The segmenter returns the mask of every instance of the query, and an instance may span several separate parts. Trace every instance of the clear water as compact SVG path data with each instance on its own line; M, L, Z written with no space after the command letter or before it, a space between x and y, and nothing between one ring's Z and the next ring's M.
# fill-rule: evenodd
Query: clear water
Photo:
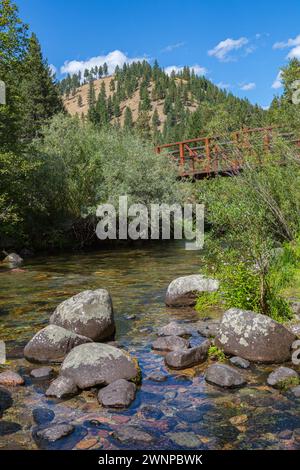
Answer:
M192 309L167 309L164 304L164 296L168 283L177 276L199 272L204 261L203 252L188 252L180 242L133 249L122 249L83 254L37 258L25 263L22 271L0 270L0 338L6 341L9 362L6 366L21 373L26 379L25 387L9 388L0 387L0 449L36 449L41 446L48 448L139 449L147 448L156 449L296 449L300 448L300 400L293 398L289 392L281 393L266 386L266 378L273 366L252 366L250 371L245 372L248 382L248 386L236 391L222 390L207 384L202 376L207 364L180 372L169 371L165 368L163 355L151 351L151 343L156 337L156 329L174 319L181 322L196 322L200 316ZM49 317L58 303L82 290L103 288L110 290L113 299L117 328L116 341L138 359L142 368L143 380L134 402L128 410L117 411L102 409L98 403L96 390L85 391L76 397L63 401L45 398L44 392L49 385L48 381L33 381L28 374L33 367L22 356L22 348L37 330L47 325ZM61 422L72 422L75 426L75 432L52 445L41 444L35 440L36 424L31 413L38 408L47 409L52 423ZM134 442L120 442L115 434L119 428L134 426L152 435L151 442L145 442L142 437ZM167 379L161 383L146 378L154 374L167 374ZM192 338L192 344L199 344L204 339L197 335ZM135 319L126 319L131 315L136 315Z

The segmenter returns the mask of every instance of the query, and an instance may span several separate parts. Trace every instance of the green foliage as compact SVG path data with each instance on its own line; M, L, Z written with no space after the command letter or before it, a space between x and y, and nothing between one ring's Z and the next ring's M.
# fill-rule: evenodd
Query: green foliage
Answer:
M280 389L282 391L288 391L290 388L298 386L300 383L300 378L298 377L290 377L288 378L283 380L276 384L276 388Z
M201 293L197 299L196 305L195 307L196 311L200 312L204 312L210 309L215 306L218 306L222 300L219 292L215 292L205 292Z
M215 345L211 345L209 348L208 353L208 357L213 360L217 360L219 362L224 362L226 359L225 353Z

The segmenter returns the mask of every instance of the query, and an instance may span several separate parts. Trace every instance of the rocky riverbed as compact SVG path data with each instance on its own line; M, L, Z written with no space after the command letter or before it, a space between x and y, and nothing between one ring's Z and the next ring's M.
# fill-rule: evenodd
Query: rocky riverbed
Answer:
M24 379L24 384L18 383L17 376L11 374L0 387L0 448L7 449L59 448L64 449L124 449L128 448L177 449L300 449L300 398L288 388L284 390L275 386L278 377L294 375L286 370L278 370L279 364L257 364L240 358L219 363L206 358L208 337L215 334L221 312L208 312L204 320L190 307L167 308L164 303L167 286L176 277L200 271L202 253L186 252L179 244L144 250L124 250L77 256L40 259L25 263L20 272L5 268L0 273L0 338L7 341L8 362L0 371L14 371ZM56 364L32 364L23 357L23 348L37 331L47 327L50 317L61 302L82 291L105 288L110 292L113 300L116 331L115 342L109 347L123 350L138 362L141 369L142 383L134 384L123 379L118 384L99 389L96 384L63 399L45 395L50 385L60 374L60 366ZM127 400L126 408L111 408L112 400ZM233 384L233 388L224 388L214 382L221 377ZM180 368L168 365L168 356L176 364L181 363ZM78 348L89 348L90 341L84 341ZM288 362L283 367L297 369ZM113 327L108 323L108 336ZM183 348L190 352L180 355ZM59 329L67 327L60 323Z

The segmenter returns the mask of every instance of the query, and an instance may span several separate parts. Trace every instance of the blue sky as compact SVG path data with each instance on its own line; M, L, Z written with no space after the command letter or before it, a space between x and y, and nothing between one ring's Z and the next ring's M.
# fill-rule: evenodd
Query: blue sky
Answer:
M226 87L238 96L245 96L252 101L268 107L273 96L281 92L280 83L276 78L280 67L287 63L288 57L300 57L300 0L273 1L266 0L246 2L235 0L148 0L16 0L23 20L29 23L31 28L39 37L45 55L49 63L55 65L59 79L68 71L72 72L85 66L108 61L111 70L115 64L140 58L145 58L151 62L156 58L162 67L168 70L172 67L192 66L199 73L203 73L216 84Z

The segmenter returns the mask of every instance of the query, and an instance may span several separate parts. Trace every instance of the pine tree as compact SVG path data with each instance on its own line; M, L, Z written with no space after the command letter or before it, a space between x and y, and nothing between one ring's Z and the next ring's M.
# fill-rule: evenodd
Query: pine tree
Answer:
M136 128L139 135L145 140L149 140L151 136L151 132L149 121L149 113L146 111L140 111L138 118L136 122Z
M25 57L23 65L23 76L20 84L20 88L22 96L22 108L23 112L22 127L22 135L25 140L30 140L39 135L42 127L53 115L63 110L62 100L59 95L57 84L54 82L51 71L47 63L43 58L39 42L35 34L32 34L29 43L28 51Z
M124 129L127 130L131 130L133 127L133 122L132 113L131 109L127 106L125 110L124 121Z
M104 76L107 76L108 74L108 66L106 62L103 64L103 72Z
M82 97L82 96L83 95L79 94L77 99L77 103L78 107L82 107L83 102Z

